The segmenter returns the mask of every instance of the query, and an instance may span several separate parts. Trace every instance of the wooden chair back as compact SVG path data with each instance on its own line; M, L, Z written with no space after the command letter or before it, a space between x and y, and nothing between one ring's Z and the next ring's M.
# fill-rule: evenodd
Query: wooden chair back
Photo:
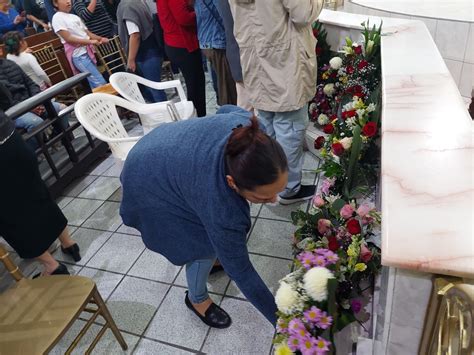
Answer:
M96 46L96 54L99 60L99 64L104 67L105 71L109 74L109 76L116 72L122 71L126 71L126 59L120 40L119 36L114 36L108 43Z
M51 81L55 83L65 80L68 77L63 67L60 62L58 57L52 45L48 43L48 45L36 50L32 53L36 58L38 62L42 68L50 78Z
M11 260L9 252L6 249L4 245L0 244L0 259L4 265L7 270L16 281L19 281L24 278L24 276L18 266Z

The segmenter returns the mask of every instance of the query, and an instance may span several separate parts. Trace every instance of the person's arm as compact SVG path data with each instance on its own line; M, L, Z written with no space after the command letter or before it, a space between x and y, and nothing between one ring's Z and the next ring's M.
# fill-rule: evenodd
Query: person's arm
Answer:
M36 59L33 54L28 54L28 62L30 66L33 70L36 75L43 81L50 85L52 84L50 79L46 73L41 67Z
M184 26L196 26L196 15L194 11L190 9L187 0L174 0L169 2L169 8L175 20L179 25Z
M136 71L136 57L140 46L141 38L141 37L139 32L135 32L130 35L129 39L128 60L127 64L127 68L134 72Z
M79 0L75 0L74 2L73 0L73 7L74 13L80 17L85 21L89 21L92 20L97 4L97 0L91 0L91 1L88 7L84 2ZM93 10L91 11L89 10L89 6Z
M323 0L281 0L283 5L288 12L291 20L295 24L304 26L312 24L318 17L323 7Z
M245 296L267 319L271 323L275 326L277 317L276 316L277 309L274 297L259 275L254 268L250 261L246 244L246 233L245 229L231 229L227 228L223 229L210 226L209 236L218 258L228 276L234 281Z
M5 32L16 30L18 24L24 21L25 19L26 18L20 16L16 10L10 7L9 11L15 16L13 21L8 23L9 19L7 18L6 17L6 21L1 22L0 25L0 32L7 33Z
M65 30L60 30L56 33L60 36L68 43L73 44L80 45L99 44L99 40L96 38L92 38L88 39L84 38L80 38L71 34L69 31ZM99 36L93 35L97 38Z
M108 38L99 36L95 34L88 30L86 30L87 33L89 37L93 40L95 40L99 42L97 43L93 43L95 44L99 44L108 43L109 41L109 39Z
M44 28L45 31L49 31L50 29L48 25L41 20L34 16L30 14L27 14L27 19L31 21Z
M13 63L9 63L12 67L12 71L18 71L22 79L22 82L18 84L25 86L27 89L29 93L30 97L35 95L41 91L38 85L35 83L33 81L16 63L12 62Z

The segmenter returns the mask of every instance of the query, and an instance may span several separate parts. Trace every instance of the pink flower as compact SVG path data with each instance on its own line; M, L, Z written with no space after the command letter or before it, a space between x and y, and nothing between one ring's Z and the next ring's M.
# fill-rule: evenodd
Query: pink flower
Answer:
M360 259L365 263L367 263L371 259L373 255L371 251L367 246L365 243L361 245L360 252Z
M317 226L319 233L323 235L330 230L331 225L331 221L326 219L319 219L318 222L318 226Z
M338 255L331 251L327 251L326 255L325 256L327 264L327 265L334 264L339 260Z
M319 195L315 195L317 196L314 196L313 201L313 205L316 207L322 207L325 203L324 199Z
M309 336L304 339L301 339L300 350L302 354L303 355L315 355L319 353L315 350L315 347L317 347L317 341L314 337L310 336Z
M291 320L288 325L288 330L291 335L299 335L299 331L304 330L306 330L304 324L302 320L298 318L295 318Z
M354 212L354 208L349 204L347 204L343 206L340 211L340 215L345 219L347 219L351 218Z
M283 319L279 318L277 322L277 324L276 328L278 333L283 334L288 334L288 325Z
M316 306L312 306L310 309L304 312L304 316L306 320L310 323L314 323L318 322L322 314L322 311L318 308Z
M352 299L354 300L351 300L351 308L356 314L359 313L362 308L362 302L356 299Z
M329 347L331 344L330 342L321 337L318 337L316 340L316 353L319 354L325 354L329 351Z
M288 340L288 347L289 347L291 351L295 352L295 351L299 350L301 342L300 338L296 336L292 335L291 335Z
M366 217L369 212L372 211L373 208L369 205L367 204L363 204L359 206L356 212L360 217Z
M328 195L329 193L329 189L334 186L335 180L334 178L329 178L324 180L323 180L322 184L321 191L324 195Z
M331 326L332 322L332 317L327 315L327 313L323 311L317 323L317 326L322 329L327 329Z
M314 266L314 254L310 252L306 252L306 251L299 254L298 253L297 259L300 261L304 268L308 270Z
M323 256L318 256L320 255L316 256L315 255L314 262L315 266L325 267L326 265L326 258Z

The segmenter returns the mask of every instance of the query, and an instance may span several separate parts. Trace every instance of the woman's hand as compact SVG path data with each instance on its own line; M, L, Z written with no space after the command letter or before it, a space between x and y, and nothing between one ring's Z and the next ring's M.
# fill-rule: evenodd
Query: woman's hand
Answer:
M95 39L91 39L90 41L89 39L89 43L93 45L97 45L101 43L99 41Z
M43 27L45 31L50 31L50 26L48 24L44 23L42 23L41 26Z
M136 71L136 62L133 60L129 59L127 63L127 67L129 71L134 72Z
M99 41L99 44L104 44L109 43L109 39L104 37L101 37Z
M19 15L17 15L14 20L13 23L16 25L20 23L25 21L26 19L26 18Z

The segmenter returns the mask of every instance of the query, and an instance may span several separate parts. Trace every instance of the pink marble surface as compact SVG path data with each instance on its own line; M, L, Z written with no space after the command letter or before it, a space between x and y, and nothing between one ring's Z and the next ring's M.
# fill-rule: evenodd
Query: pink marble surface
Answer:
M470 277L474 276L474 186L473 182L474 160L474 127L458 89L424 23L419 21L384 19L382 46L383 105L382 120L382 175L381 180L382 202L382 258L385 265L443 274ZM360 28L360 23L368 17L324 10L320 17L321 22L339 26L343 28Z

